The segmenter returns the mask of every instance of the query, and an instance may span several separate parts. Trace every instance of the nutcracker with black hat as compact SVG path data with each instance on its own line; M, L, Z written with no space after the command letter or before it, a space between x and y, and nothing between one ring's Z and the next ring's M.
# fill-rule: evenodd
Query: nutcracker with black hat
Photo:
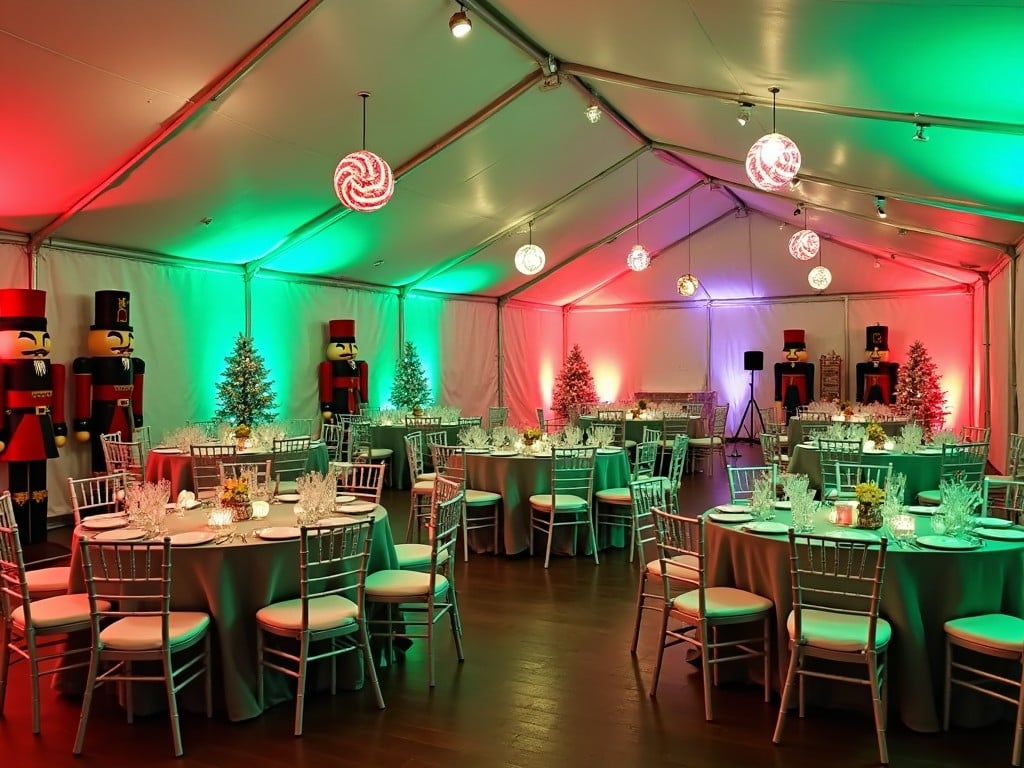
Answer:
M894 400L899 365L888 361L889 354L888 337L888 327L883 325L867 326L866 333L865 361L856 365L857 401L864 404L877 403L891 405Z
M130 441L135 428L143 426L142 406L145 365L141 359L132 357L134 346L133 328L130 324L130 293L118 290L96 291L94 298L94 324L90 326L87 343L90 357L78 357L73 363L75 392L74 427L76 439L81 442L91 441L92 467L93 473L104 473L106 469L100 436L106 434L118 434L121 441Z
M806 405L814 399L814 365L808 362L808 353L806 348L805 331L801 329L787 329L783 331L784 337L784 362L776 363L774 367L775 383L775 400L781 404L788 418L794 416L798 407Z
M355 320L344 319L329 321L330 337L325 350L326 360L319 364L319 383L322 415L325 422L334 421L334 415L358 414L361 405L367 402L368 390L368 367L365 361L355 359L359 352L355 337Z
M48 495L46 485L46 461L59 456L57 448L65 444L67 433L64 412L65 367L50 361L51 342L45 315L46 293L38 289L0 289L0 461L8 464L8 482L22 544L38 543L46 540Z

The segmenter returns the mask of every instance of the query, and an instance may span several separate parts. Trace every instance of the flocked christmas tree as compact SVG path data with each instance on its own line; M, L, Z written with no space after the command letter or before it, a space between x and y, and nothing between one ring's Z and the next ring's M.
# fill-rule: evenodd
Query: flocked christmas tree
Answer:
M573 346L566 359L562 370L557 377L554 390L552 408L563 418L569 418L572 413L578 415L581 407L599 401L592 373L578 344Z
M414 343L406 341L404 346L402 355L398 362L390 400L394 407L400 409L411 409L431 404L432 398L425 370L420 359Z
M274 409L275 397L268 371L260 354L255 348L252 338L239 333L232 354L224 359L227 365L217 386L217 398L218 408L215 419L236 426L244 424L250 427L274 421L277 415Z
M900 369L898 381L894 392L896 403L910 414L924 430L927 435L942 428L945 415L946 394L941 388L936 366L921 341L915 341L909 348L907 359Z

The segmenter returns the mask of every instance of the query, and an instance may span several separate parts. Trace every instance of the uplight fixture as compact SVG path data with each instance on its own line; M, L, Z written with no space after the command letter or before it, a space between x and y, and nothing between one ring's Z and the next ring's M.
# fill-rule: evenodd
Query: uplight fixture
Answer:
M534 275L541 271L545 266L546 258L544 251L541 247L532 243L532 220L529 224L529 240L528 244L522 246L515 252L514 261L517 270L523 274L528 275Z
M757 188L766 191L777 191L783 189L796 175L800 169L801 159L800 152L796 144L791 139L776 131L776 96L780 89L776 86L769 89L773 96L772 125L772 132L763 136L755 142L748 152L746 160L746 170L748 177Z
M585 116L591 124L595 124L600 121L602 114L600 105L593 101L585 110Z
M449 20L449 27L453 36L460 39L467 36L471 32L472 24L464 6L460 3L460 10L453 14Z
M886 198L883 196L875 196L875 203L877 215L881 219L887 219L886 204Z
M626 262L629 269L635 272L639 272L647 269L650 264L651 260L649 253L645 247L640 244L639 199L639 158L637 158L636 165L636 243L631 249L626 258Z
M339 162L334 174L334 190L341 203L351 210L359 212L371 212L382 208L390 199L394 191L394 178L390 166L379 156L365 149L366 141L366 103L371 93L364 91L358 93L362 100L363 109L362 150L348 154Z
M921 123L916 123L916 132L912 138L916 141L925 142L929 141L929 137L925 133L926 128L930 127L929 124Z

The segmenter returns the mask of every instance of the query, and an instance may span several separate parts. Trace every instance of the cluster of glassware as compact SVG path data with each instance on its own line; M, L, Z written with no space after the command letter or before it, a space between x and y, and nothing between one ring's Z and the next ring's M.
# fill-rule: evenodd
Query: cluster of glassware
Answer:
M299 499L294 509L297 523L306 526L313 525L320 520L334 514L335 508L335 501L338 494L338 482L337 477L332 471L324 474L314 471L297 478L296 488Z
M922 447L924 436L924 431L922 427L915 423L908 423L901 428L899 436L896 442L896 447L898 451L908 454L914 453Z
M569 425L552 436L552 444L557 447L565 447L570 448L582 445L584 438L584 432L582 428L574 425Z
M125 503L126 512L131 526L143 530L148 538L152 538L160 534L170 494L170 484L165 478L156 483L145 482L141 484L129 486L126 490Z
M948 444L956 444L961 441L955 432L951 430L941 430L933 433L931 440L932 445L939 447Z
M944 534L958 538L969 538L976 524L982 502L980 490L975 486L965 483L961 480L941 481L941 504L932 516L931 524L933 533Z
M433 418L440 417L441 424L458 424L461 416L461 409L447 406L429 406L421 409L420 413L416 414L409 410L401 409L388 409L372 410L365 416L371 424L384 426L405 425L407 417L418 416Z
M589 428L587 436L587 444L602 448L608 447L613 443L615 436L615 430L612 426L596 425Z
M206 443L210 441L210 437L203 428L195 425L186 425L164 434L163 443L176 447L183 453L190 453L192 445L198 445Z
M782 476L781 480L784 496L791 504L792 517L794 530L798 533L812 532L814 528L815 514L818 508L818 503L815 499L816 491L809 488L809 477L805 475L795 475L787 474Z
M759 520L769 521L775 519L775 504L777 500L776 489L774 479L770 473L761 473L754 481L750 503L753 515Z

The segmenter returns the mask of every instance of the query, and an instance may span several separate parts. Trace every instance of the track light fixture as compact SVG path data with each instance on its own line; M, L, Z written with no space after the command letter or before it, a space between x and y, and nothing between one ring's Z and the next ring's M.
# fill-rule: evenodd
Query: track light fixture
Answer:
M591 124L595 124L600 121L602 114L601 106L595 102L591 102L585 111L585 116Z
M916 141L925 142L929 141L929 137L925 135L925 130L931 125L923 123L916 123L916 132L912 138Z
M739 111L737 115L737 121L740 126L745 126L749 120L751 115L751 111L754 106L753 104L746 102L739 102Z
M471 32L472 24L464 6L460 3L460 10L453 14L449 20L449 27L453 36L457 38L462 38L466 36Z
M798 216L802 215L804 211L804 207L802 203L798 203L795 208L793 212L793 216Z
M886 198L883 196L876 196L875 199L876 210L877 214L880 219L887 219L886 204Z
M798 177L794 177L789 183L789 187L790 191L796 191L800 187L801 183L801 179Z

